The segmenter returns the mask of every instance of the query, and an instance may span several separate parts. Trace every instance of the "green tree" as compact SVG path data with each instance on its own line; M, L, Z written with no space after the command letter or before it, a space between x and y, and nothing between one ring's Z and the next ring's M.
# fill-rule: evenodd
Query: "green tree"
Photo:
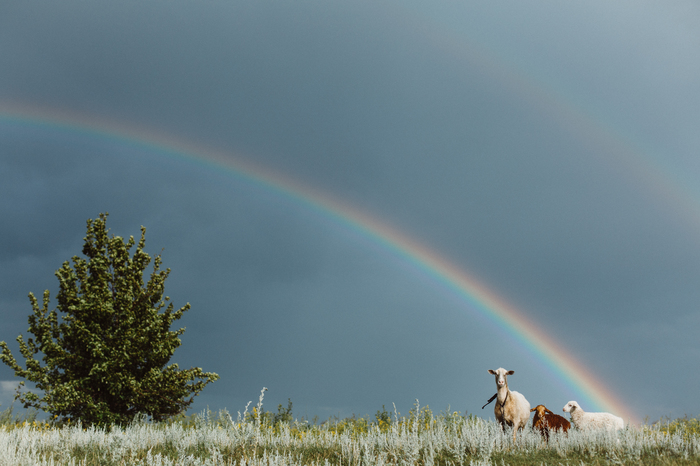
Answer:
M107 214L100 214L98 220L87 220L87 231L82 252L86 258L72 257L73 267L67 260L55 274L60 282L56 309L49 311L49 291L44 291L42 308L33 294L28 294L34 312L29 317L29 332L35 336L25 342L22 335L17 336L20 352L26 360L26 368L20 367L5 341L0 342L0 359L15 371L15 375L33 383L43 394L33 390L18 390L16 397L26 408L31 407L49 412L60 421L80 419L84 425L104 425L129 423L136 414L145 414L158 421L184 412L205 385L218 379L219 375L196 368L180 370L177 364L168 364L173 353L181 344L180 336L186 329L171 331L169 326L191 308L189 303L175 311L164 291L164 283L171 269L161 270L161 256L155 255L149 281L144 284L144 274L152 259L144 250L146 229L141 226L141 238L137 245L132 235L126 243L120 236L109 236L106 226ZM130 250L135 244L137 250L130 256ZM40 352L43 364L36 358Z

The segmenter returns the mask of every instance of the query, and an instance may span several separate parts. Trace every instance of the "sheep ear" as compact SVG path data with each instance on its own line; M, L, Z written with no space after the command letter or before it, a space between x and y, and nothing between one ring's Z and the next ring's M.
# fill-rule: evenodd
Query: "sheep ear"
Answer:
M494 370L488 370L488 373L494 375L496 374Z
M532 412L536 411L536 408L533 408L529 411Z
M514 370L511 370L507 372L508 375L512 375L514 374Z
M554 414L553 412L546 408L545 407L545 412L550 414Z

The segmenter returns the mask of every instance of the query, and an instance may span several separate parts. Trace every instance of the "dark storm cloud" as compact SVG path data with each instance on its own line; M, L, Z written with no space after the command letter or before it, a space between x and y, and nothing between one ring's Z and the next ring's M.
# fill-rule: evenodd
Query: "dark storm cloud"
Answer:
M562 342L642 416L680 415L692 409L662 374L682 372L698 353L696 342L700 242L686 212L671 208L657 187L675 176L697 194L699 36L689 22L694 5L529 2L452 4L280 2L142 3L47 2L5 5L0 24L0 104L53 108L164 134L237 155L326 192L393 225L474 274ZM0 339L11 340L26 328L27 293L55 287L54 269L80 250L86 219L108 210L115 235L138 235L140 225L147 226L147 249L172 269L169 293L177 305L190 301L194 309L182 320L187 329L177 362L219 372L223 380L207 388L198 406L241 408L266 385L271 404L291 399L312 414L366 414L394 401L406 408L415 397L441 408L477 410L494 387L485 369L511 365L517 372L518 390L561 406L574 395L491 321L467 309L464 302L381 247L295 202L223 173L149 149L70 130L0 122L0 214L0 306L11 328ZM662 168L658 184L641 179L599 136L613 138ZM580 132L562 117L569 110L594 130Z

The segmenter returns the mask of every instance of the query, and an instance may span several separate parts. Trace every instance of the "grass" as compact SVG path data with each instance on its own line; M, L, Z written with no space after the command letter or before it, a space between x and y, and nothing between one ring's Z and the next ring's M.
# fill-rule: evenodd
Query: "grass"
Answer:
M127 427L112 426L108 429L84 428L79 424L58 426L36 421L34 417L21 419L11 413L0 416L0 465L192 465L286 466L291 465L415 465L419 466L484 465L700 465L700 420L689 418L667 420L638 428L628 428L617 433L572 431L567 435L552 434L548 444L528 429L520 433L514 445L511 433L505 432L494 422L449 411L434 415L428 407L415 406L408 416L379 411L373 420L366 418L331 419L321 424L289 420L291 416L263 413L261 401L251 412L245 411L234 419L225 410L213 415L209 412L156 424L139 419ZM291 414L291 404L286 411L280 407L280 414Z

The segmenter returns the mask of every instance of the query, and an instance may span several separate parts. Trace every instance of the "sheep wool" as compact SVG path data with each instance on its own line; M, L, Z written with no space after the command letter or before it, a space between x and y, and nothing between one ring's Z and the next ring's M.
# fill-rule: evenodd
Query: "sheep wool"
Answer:
M576 401L570 401L564 406L563 411L571 414L571 421L577 429L585 430L592 429L598 429L603 428L611 430L619 430L624 428L624 423L623 419L610 413L603 412L599 413L588 413L583 410Z

